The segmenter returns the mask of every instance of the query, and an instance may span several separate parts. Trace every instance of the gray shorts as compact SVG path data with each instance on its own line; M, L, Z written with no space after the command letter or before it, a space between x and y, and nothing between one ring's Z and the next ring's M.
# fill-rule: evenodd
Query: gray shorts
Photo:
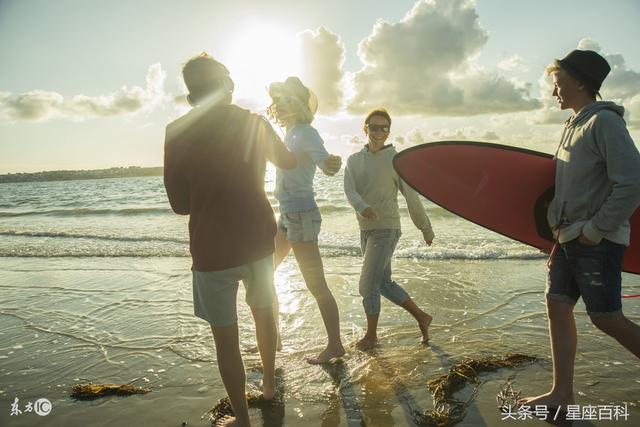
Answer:
M240 279L243 283L246 291L246 303L253 308L270 307L273 303L275 294L274 283L273 254L259 260L225 270L209 272L193 271L193 290L194 314L214 326L226 326L237 323L236 297Z
M291 242L302 242L317 241L322 221L319 209L315 208L307 211L287 213L281 213L278 222L278 227L286 233L286 238Z

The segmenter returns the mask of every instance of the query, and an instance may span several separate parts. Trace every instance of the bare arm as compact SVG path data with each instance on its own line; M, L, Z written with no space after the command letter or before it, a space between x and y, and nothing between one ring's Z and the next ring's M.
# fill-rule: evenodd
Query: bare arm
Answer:
M184 164L185 154L178 142L173 140L171 136L172 134L169 126L166 131L165 140L164 165L163 179L167 195L171 206L174 212L178 214L185 215L190 214L190 194L189 183Z
M340 156L330 154L325 160L322 168L321 168L326 175L331 176L335 175L340 169L342 164L342 160Z
M278 139L271 139L267 142L266 153L267 159L277 167L285 170L294 169L297 165L295 154L288 150L284 143Z
M269 123L264 117L260 116L260 121L259 126L262 126L261 133L265 137L266 150L265 154L268 161L269 161L277 167L285 170L294 169L297 165L297 161L295 156L285 145Z

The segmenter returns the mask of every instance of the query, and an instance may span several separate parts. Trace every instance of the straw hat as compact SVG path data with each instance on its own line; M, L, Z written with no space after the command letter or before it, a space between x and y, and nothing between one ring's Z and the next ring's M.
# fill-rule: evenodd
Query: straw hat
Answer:
M306 121L311 122L318 108L318 103L316 95L307 87L303 85L299 77L289 77L283 82L275 82L270 84L268 88L268 92L276 105L281 102L287 102L297 110L296 112L301 114Z

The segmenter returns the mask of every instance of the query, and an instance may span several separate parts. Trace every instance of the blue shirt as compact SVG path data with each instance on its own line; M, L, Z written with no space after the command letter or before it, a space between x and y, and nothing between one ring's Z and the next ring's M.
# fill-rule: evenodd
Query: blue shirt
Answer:
M324 143L317 130L308 124L301 123L296 125L288 131L285 137L285 144L290 151L294 153L297 161L297 167L291 170L276 169L276 185L274 193L275 198L279 201L281 213L299 212L318 208L314 198L313 181L317 166L324 171L324 163L329 154L324 147Z

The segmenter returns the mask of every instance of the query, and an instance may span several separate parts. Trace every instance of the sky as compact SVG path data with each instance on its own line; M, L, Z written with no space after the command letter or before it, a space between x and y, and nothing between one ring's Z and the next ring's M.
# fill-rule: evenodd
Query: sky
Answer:
M165 126L188 110L180 68L191 57L205 51L227 65L236 87L234 103L260 113L270 104L265 88L271 83L296 74L317 93L320 109L313 124L319 130L329 151L346 157L363 145L362 121L368 110L383 105L393 117L391 140L399 150L425 142L440 140L477 140L553 152L569 112L559 110L544 70L549 63L576 48L597 50L613 67L601 91L603 97L626 107L625 119L636 144L640 141L640 27L640 0L523 1L491 0L370 1L358 0L284 0L188 1L0 0L0 174L50 170L162 165Z

